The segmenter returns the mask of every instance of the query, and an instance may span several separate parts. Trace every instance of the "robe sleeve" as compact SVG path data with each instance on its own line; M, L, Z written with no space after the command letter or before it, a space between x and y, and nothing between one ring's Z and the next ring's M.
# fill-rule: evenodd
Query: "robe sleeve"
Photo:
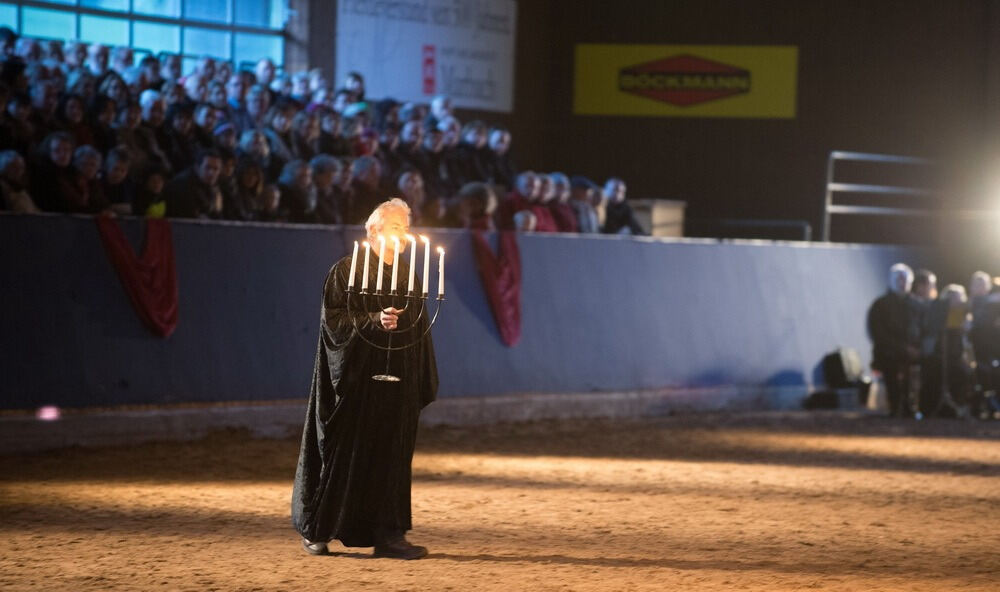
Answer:
M349 313L346 290L348 282L350 259L346 258L335 264L328 274L324 288L323 320L323 330L329 344L336 348L346 347L354 335L355 327L363 331L372 331L376 330L373 319L370 313L362 309L360 297L352 296L351 309Z

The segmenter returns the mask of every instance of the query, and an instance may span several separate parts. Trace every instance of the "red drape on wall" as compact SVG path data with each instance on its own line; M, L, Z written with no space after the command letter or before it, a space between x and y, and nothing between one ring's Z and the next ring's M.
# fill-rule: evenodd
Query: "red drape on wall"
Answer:
M147 219L147 232L142 256L138 258L117 221L109 216L99 216L95 219L107 254L115 268L137 314L150 331L161 337L167 337L175 330L178 320L178 291L175 268L175 259L170 225L166 219Z
M507 346L514 346L521 338L521 308L520 304L521 286L521 268L519 252L515 231L500 231L499 236L499 255L494 253L482 232L475 231L471 233L478 271L502 341Z

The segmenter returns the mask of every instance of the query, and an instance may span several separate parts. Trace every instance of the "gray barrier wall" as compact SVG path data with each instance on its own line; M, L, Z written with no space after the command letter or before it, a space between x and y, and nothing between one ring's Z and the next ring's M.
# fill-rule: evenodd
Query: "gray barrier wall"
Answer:
M431 236L447 248L447 301L434 331L443 397L535 392L559 393L701 387L788 387L806 394L821 356L839 345L857 348L867 362L869 351L863 320L869 302L883 292L889 264L920 255L893 247L672 240L641 238L523 235L519 238L523 268L522 341L511 349L501 344L476 272L470 238L464 231L430 231ZM307 395L316 341L322 283L330 264L343 255L362 230L352 227L309 227L173 222L180 299L179 326L169 339L154 338L139 322L106 256L91 217L0 215L0 409L25 409L47 404L78 406L300 398ZM140 244L142 222L129 218L122 221L135 246Z

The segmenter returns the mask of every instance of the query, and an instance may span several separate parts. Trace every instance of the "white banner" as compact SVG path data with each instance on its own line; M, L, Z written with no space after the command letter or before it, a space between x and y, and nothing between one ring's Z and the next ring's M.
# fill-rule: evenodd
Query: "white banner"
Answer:
M512 0L338 0L336 57L337 83L341 84L349 71L358 71L365 77L366 95L373 98L394 98L401 101L426 101L438 94L449 95L457 107L506 112L512 111L516 15L516 2Z

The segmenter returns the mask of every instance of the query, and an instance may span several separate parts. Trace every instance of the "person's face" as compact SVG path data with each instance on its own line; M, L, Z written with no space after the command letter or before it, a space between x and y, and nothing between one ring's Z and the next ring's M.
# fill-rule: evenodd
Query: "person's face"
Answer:
M142 67L142 73L148 84L159 80L160 78L159 66L157 62L153 61L146 61Z
M539 196L543 203L548 203L556 196L555 188L549 176L547 175L542 175L539 180L540 181Z
M191 128L192 122L190 115L182 113L179 113L174 117L172 126L175 131L182 136L188 134Z
M505 154L508 150L510 145L510 134L506 132L496 131L490 135L490 147L496 154L501 155Z
M110 166L107 171L107 179L109 184L114 185L121 183L125 178L128 172L128 164L119 160L117 161L110 161Z
M218 108L223 108L226 104L226 94L224 86L220 84L216 84L211 87L209 99L214 106Z
M222 178L230 179L234 175L236 166L236 160L232 158L228 158L223 161L222 170L220 174Z
M250 146L250 152L260 158L266 158L269 154L269 146L266 138L263 134L257 133L254 136Z
M424 146L428 151L436 153L440 151L444 145L442 131L434 129L429 131L424 137Z
M255 119L260 117L263 113L266 107L264 94L260 92L252 92L247 95L246 104L247 112Z
M465 134L464 141L476 148L480 148L484 146L486 142L486 134L484 130L480 129L473 129Z
M8 112L16 119L20 121L25 121L30 115L30 105L23 102L13 102L8 105Z
M170 55L166 60L161 71L167 80L176 81L181 77L182 69L182 61L180 56L174 55Z
M443 134L443 142L445 146L451 147L458 143L461 131L457 122L451 122L447 127Z
M298 76L293 79L293 83L292 94L295 96L303 96L309 93L309 89L308 78L306 77Z
M272 129L277 132L282 134L287 132L291 126L291 119L290 114L283 111L278 111L274 116L272 120Z
M334 98L332 106L335 111L342 113L348 105L350 101L350 96L346 93L338 93Z
M412 200L423 195L423 181L419 174L407 173L400 180L400 189L404 194L406 196Z
M388 150L395 150L399 143L399 136L397 130L390 128L386 128L382 135L381 142Z
M110 126L114 120L115 112L115 107L114 103L109 101L104 106L102 110L98 115L98 122L105 126Z
M162 192L165 181L164 177L159 174L153 174L148 177L145 184L145 189L156 196Z
M308 189L312 184L312 172L310 167L306 166L302 166L297 169L294 179L295 185L300 189Z
M99 161L95 158L88 157L80 160L78 169L82 177L87 180L90 180L95 178L98 172L100 165Z
M72 157L72 145L68 142L57 140L51 144L49 154L51 161L60 168L68 166L70 164Z
M227 87L228 96L230 100L234 100L240 102L244 100L246 92L246 88L244 84L243 77L238 74L233 74L230 78Z
M129 48L123 48L116 51L116 64L118 67L123 69L132 67L134 62L134 52Z
M393 207L388 207L383 212L383 224L379 231L386 239L386 253L387 261L391 261L395 249L393 238L397 238L400 242L400 251L405 250L406 236L409 232L409 219L404 209ZM374 237L369 237L369 242L377 246L381 245L377 239L378 233Z
M207 185L214 186L222 170L222 162L220 158L212 156L204 157L198 167L198 176L201 181Z
M355 76L348 76L345 82L345 88L349 91L353 93L358 93L362 91L364 87L363 82L359 77Z
M258 170L252 167L244 169L238 179L241 187L245 189L256 189L256 188L260 182L260 176Z
M337 114L326 112L322 118L322 130L329 135L338 136L341 132L341 118Z
M3 172L4 176L9 179L16 182L22 181L26 170L24 161L20 156L12 159Z
M217 64L214 80L224 86L232 74L232 68L229 62L221 62Z
M207 80L212 78L215 73L215 63L213 59L209 58L201 58L198 63L196 70L200 74L202 78Z
M913 290L915 295L924 300L931 300L936 298L937 292L936 278L931 278L931 280L915 286Z
M626 186L624 182L619 181L610 182L606 192L609 200L615 203L619 203L625 201L626 191Z
M81 122L83 117L83 107L79 100L73 99L68 101L65 106L65 118L71 123L76 124Z
M124 95L126 90L120 79L112 77L109 81L107 88L107 95L116 101L120 101Z
M168 105L170 105L184 101L185 97L184 91L183 87L174 84L166 95L165 99Z
M76 43L70 51L66 53L66 63L72 67L80 67L85 63L87 55L87 49L86 44Z
M328 191L333 185L336 179L336 175L335 171L331 170L330 171L316 172L313 173L313 182L317 189L324 191Z
M256 67L256 75L259 83L265 85L269 85L273 80L275 73L275 65L268 59L264 59L259 61Z
M106 46L95 44L89 48L88 55L88 60L91 71L96 75L102 74L107 70L108 62L108 49Z
M215 136L219 145L231 149L235 149L237 144L237 139L235 129L229 129Z
M148 105L143 115L145 121L150 125L157 128L163 124L165 112L164 107L164 102L161 100L157 100Z
M403 144L407 146L418 146L422 140L422 129L419 123L415 122L409 122L403 127L401 139Z
M197 110L197 122L200 127L210 133L215 127L217 120L215 108L202 106Z
M127 109L124 115L124 126L128 129L135 129L139 124L141 120L141 109L135 105L130 105Z
M555 197L560 203L565 203L570 199L571 195L570 186L565 180L560 179L553 182Z

